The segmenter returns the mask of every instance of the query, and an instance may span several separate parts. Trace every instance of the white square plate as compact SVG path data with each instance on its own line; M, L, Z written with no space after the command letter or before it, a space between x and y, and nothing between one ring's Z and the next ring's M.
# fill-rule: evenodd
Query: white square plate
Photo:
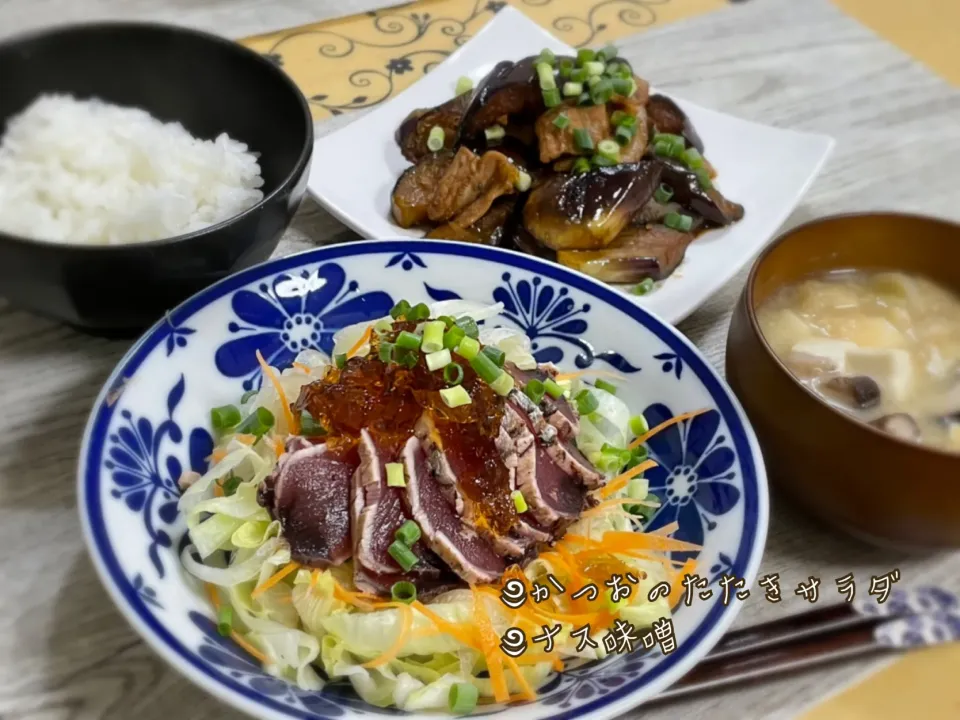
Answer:
M745 218L729 228L710 231L692 243L680 268L648 295L636 298L637 303L673 324L682 320L715 293L764 247L799 202L832 150L834 142L830 137L784 130L745 121L674 98L691 119L705 145L707 158L719 173L717 187L729 198L745 206ZM549 34L520 12L507 6L471 40L406 91L349 125L316 141L308 189L312 196L340 220L367 239L388 239L423 236L423 231L406 230L392 223L390 212L393 185L410 163L403 157L394 139L396 128L413 109L436 106L452 97L458 77L467 76L478 82L499 61L521 59L548 47L557 54L575 54L574 50Z

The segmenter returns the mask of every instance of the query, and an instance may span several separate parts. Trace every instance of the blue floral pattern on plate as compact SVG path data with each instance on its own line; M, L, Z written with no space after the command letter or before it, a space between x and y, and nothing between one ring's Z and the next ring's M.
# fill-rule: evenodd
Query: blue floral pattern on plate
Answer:
M123 422L110 437L109 459L104 462L104 468L110 472L114 486L110 494L124 503L128 509L141 515L149 540L148 555L159 576L163 578L165 571L159 549L172 547L172 538L167 529L177 518L178 481L184 469L176 455L166 450L168 444L177 445L183 440L183 433L173 416L184 395L186 379L182 376L168 393L166 401L167 418L155 428L149 420L142 417L135 420L131 412L125 409L120 413ZM197 428L191 431L188 438L190 469L203 473L213 446L212 438L204 429Z
M648 529L655 529L677 521L680 527L674 537L698 545L704 544L704 530L712 530L716 525L715 517L729 512L740 500L741 492L732 481L737 473L732 471L736 458L734 451L726 443L726 438L719 433L720 415L714 409L667 428L647 441L650 457L659 464L647 472L650 490L658 496L662 504L652 519ZM664 404L654 404L645 409L644 416L651 428L677 414ZM673 552L672 557L678 561L696 557L696 552Z
M665 499L652 527L680 520L679 538L703 544L701 559L710 570L749 577L757 563L766 520L765 496L759 454L741 415L712 371L684 340L619 294L554 265L484 247L421 240L347 244L306 253L247 270L204 291L173 312L176 323L163 323L132 348L107 382L87 429L81 461L80 501L89 545L98 569L132 623L196 679L251 713L274 720L398 714L364 704L344 682L329 682L320 693L306 693L268 675L231 640L220 637L209 617L184 604L183 573L172 571L183 548L183 519L177 515L177 480L183 469L204 470L213 442L204 426L211 406L233 401L261 378L254 354L258 349L271 364L283 368L306 346L330 352L333 333L343 326L386 315L395 300L453 299L461 295L449 289L450 277L461 278L457 287L468 299L503 302L507 314L498 321L522 329L536 344L537 358L585 369L600 360L627 376L619 390L634 408L644 407L651 426L679 411L708 407L709 411L663 432L649 442L650 454L662 464L648 474L652 489ZM513 720L571 720L628 698L635 701L683 673L705 652L704 638L713 625L736 610L715 602L678 610L679 648L672 656L632 654L586 665L549 680L536 704L506 711ZM642 373L639 368L658 368L664 372ZM171 335L171 328L194 331ZM494 706L480 714L501 712Z
M243 389L250 390L259 376L257 350L271 366L287 367L301 350L317 348L329 353L332 349L334 332L341 327L387 315L394 303L387 293L380 291L360 293L358 281L347 282L345 273L340 265L329 263L312 269L303 269L299 273L278 275L257 285L255 289L243 289L236 292L231 299L232 310L240 322L230 321L228 331L238 337L221 345L216 351L215 360L217 370L229 377L243 377Z

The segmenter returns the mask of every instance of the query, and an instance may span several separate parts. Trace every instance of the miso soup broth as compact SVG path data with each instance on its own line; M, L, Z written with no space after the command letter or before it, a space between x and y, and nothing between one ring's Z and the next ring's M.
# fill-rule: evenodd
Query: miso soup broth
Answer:
M813 276L777 290L757 310L758 321L768 344L793 373L822 398L860 419L899 436L936 447L960 452L960 296L926 278L898 272L846 271Z

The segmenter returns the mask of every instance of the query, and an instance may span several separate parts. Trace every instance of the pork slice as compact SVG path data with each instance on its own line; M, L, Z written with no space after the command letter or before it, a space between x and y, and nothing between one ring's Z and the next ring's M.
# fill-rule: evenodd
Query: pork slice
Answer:
M541 413L524 394L525 404L519 398L522 394L515 391L508 402L506 413L517 419L511 419L518 456L516 475L516 482L539 526L553 537L557 537L564 526L577 519L584 508L586 502L584 489L576 480L560 468L551 456L541 436L556 439L556 430L544 420Z
M298 436L289 440L275 470L264 482L258 492L258 499L280 523L283 536L290 545L291 559L305 566L323 568L341 564L351 557L350 511L349 506L351 478L357 468L356 464L336 457L329 452L326 444L312 444Z
M566 155L579 155L581 152L575 141L575 131L586 130L595 145L610 136L610 122L605 105L578 106L573 101L568 101L543 113L536 121L535 128L539 143L540 161L545 164ZM562 129L555 124L556 118L562 114L568 118L568 122Z
M406 496L412 516L420 526L423 540L459 577L470 583L488 583L497 580L505 570L507 564L490 543L479 536L475 530L462 520L444 494L429 470L426 454L419 439L413 437L405 444L402 455L407 477Z
M404 488L387 486L385 465L387 461L371 434L366 430L362 430L359 447L360 463L353 476L351 500L352 504L355 581L359 585L364 579L364 573L376 575L392 575L405 574L405 579L418 578L435 578L440 576L440 565L420 540L410 548L420 561L406 574L389 553L388 548L394 542L396 531L412 517L404 505Z
M448 220L461 227L468 227L484 216L498 197L513 193L520 176L518 168L504 155L495 151L488 151L480 157L465 147L461 147L437 183L428 208L428 218L435 223Z

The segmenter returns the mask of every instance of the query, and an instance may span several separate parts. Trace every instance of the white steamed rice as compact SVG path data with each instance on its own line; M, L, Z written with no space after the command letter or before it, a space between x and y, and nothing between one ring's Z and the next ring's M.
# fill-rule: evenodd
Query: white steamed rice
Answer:
M223 133L213 141L195 139L178 123L162 123L143 110L62 95L43 95L10 121L0 144L0 230L14 235L68 243L108 245L142 242L184 234L221 222L258 203L262 198L260 169L255 152Z

